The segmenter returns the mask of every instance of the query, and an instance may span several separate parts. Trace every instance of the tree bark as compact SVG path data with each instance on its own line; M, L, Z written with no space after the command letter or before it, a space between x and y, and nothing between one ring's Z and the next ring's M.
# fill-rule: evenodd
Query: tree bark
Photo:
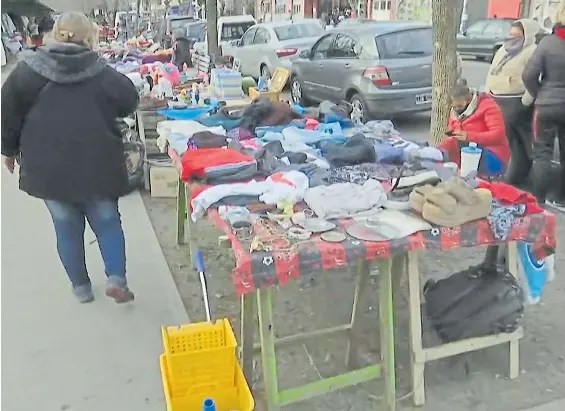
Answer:
M457 0L432 0L433 46L433 75L432 108L430 143L436 146L440 144L444 138L451 106L450 97L450 92L457 79L456 69L457 65L456 52L456 38L458 30L458 23L461 11Z
M565 0L561 0L557 9L556 15L554 20L557 25L557 23L564 24L565 22Z
M215 61L219 58L218 35L217 21L218 15L218 5L217 0L207 0L206 3L207 31L207 50L210 57Z

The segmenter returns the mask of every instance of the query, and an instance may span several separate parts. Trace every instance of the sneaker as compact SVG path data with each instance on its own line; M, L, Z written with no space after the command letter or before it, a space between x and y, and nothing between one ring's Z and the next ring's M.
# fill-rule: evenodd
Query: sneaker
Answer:
M88 303L94 301L94 297L90 283L85 285L80 286L76 287L73 287L73 292L75 296L81 304Z
M117 277L109 277L106 284L106 296L113 298L115 302L119 304L129 302L134 300L134 295L128 287L126 282L124 279Z
M562 212L565 212L565 200L546 200L545 203L546 205L555 209Z

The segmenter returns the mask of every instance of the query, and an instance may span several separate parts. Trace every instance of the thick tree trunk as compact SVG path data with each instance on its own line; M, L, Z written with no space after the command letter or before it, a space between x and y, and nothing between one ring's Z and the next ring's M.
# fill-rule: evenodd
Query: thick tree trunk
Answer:
M556 15L554 21L556 22L554 23L559 23L564 24L565 22L565 0L561 0L557 9Z
M213 61L217 61L219 57L218 36L217 22L218 14L218 5L217 0L207 0L206 3L207 29L207 48L208 54L212 57Z
M432 0L432 17L434 50L433 57L433 92L430 142L434 145L439 145L444 138L451 104L449 96L451 90L455 83L457 78L456 69L457 65L456 52L456 39L461 10L458 0Z

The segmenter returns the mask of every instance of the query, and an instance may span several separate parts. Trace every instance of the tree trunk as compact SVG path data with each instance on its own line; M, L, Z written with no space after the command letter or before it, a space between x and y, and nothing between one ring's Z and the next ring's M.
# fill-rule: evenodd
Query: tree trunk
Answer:
M218 35L217 23L218 13L218 5L217 0L207 0L206 3L207 31L207 51L211 58L215 61L219 58Z
M557 25L557 23L564 24L565 22L565 0L561 0L557 9L556 15L554 20Z
M142 2L141 0L137 0L136 5L136 15L137 15L134 27L134 31L133 35L134 37L139 35L140 25L142 12L141 14L141 8Z
M521 0L520 11L520 18L527 18L529 14L530 2L530 0Z
M433 38L434 49L433 54L433 82L431 128L430 143L436 146L440 144L444 138L451 106L450 97L450 92L455 83L457 78L456 69L457 65L456 52L456 38L458 30L458 23L461 10L457 0L432 0L432 12Z

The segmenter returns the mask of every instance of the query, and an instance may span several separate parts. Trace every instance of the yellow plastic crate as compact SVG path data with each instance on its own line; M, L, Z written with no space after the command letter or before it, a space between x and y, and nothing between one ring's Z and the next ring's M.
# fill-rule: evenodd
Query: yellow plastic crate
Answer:
M170 383L170 390L173 396L195 394L215 386L232 386L235 378L236 351L237 343L234 333L228 320L224 319L213 323L198 323L174 327L162 327L162 334L167 364L167 373Z
M210 398L214 400L218 411L253 411L254 407L254 400L241 368L238 362L234 360L232 371L234 374L234 380L228 385L214 385L207 387L200 386L197 392L193 392L189 394L175 394L171 391L171 387L174 383L169 373L167 356L164 354L160 356L160 362L165 396L167 407L167 411L191 411L201 410L205 399Z

